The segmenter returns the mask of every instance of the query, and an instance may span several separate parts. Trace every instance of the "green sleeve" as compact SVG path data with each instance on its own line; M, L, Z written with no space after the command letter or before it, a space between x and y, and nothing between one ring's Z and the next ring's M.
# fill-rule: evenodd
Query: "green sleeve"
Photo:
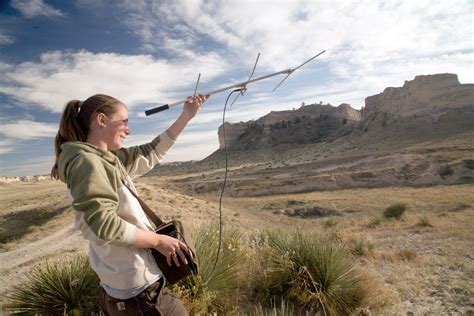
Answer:
M119 158L126 169L129 170L131 165L140 157L147 157L152 154L152 153L161 141L160 135L158 136L150 142L139 146L135 146L121 149L113 152Z
M167 152L176 141L166 130L165 132L158 136L150 142L143 145L121 149L113 152L120 160L125 168L128 174L133 178L140 176L152 170L156 164L158 164L163 159Z
M114 168L106 168L104 159L94 154L84 153L75 158L68 168L68 184L73 200L72 206L77 212L82 212L86 223L95 235L102 240L116 244L121 244L128 245L133 243L133 237L136 233L132 224L128 223L118 216L116 211L119 203L119 198L117 190L120 179L117 178Z

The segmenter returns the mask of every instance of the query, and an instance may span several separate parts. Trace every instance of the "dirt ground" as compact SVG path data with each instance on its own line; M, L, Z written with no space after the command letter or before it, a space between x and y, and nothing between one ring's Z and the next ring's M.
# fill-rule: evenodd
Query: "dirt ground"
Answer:
M474 198L474 184L438 186L420 188L400 187L350 189L254 197L224 197L223 218L225 225L238 227L247 235L263 227L297 228L327 234L346 241L360 243L360 252L355 257L361 269L371 275L379 290L374 297L370 310L373 315L470 315L474 314ZM33 267L48 260L58 260L79 252L86 252L87 245L73 225L74 213L69 206L65 187L61 182L43 181L36 183L0 183L0 287L1 303L5 303L5 295L11 287L24 281ZM190 196L170 189L166 184L170 179L161 177L143 177L136 182L142 196L166 219L179 218L192 226L210 222L218 224L218 196L214 194ZM408 209L401 220L385 220L381 213L388 205L399 202L407 204ZM333 211L338 216L287 216L298 207L310 209L320 208Z

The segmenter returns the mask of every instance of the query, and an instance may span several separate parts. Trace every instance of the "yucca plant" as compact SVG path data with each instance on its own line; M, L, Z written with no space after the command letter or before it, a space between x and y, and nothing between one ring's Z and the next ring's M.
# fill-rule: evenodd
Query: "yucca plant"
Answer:
M225 228L222 233L222 240L220 254L216 263L215 262L217 255L219 240L219 232L216 228L209 225L205 225L196 230L194 236L194 241L197 257L199 261L199 276L191 276L183 280L176 285L173 290L181 295L188 303L188 308L194 313L204 313L217 311L222 312L232 309L233 304L231 301L236 300L237 292L239 285L239 277L238 273L242 258L241 247L241 234L239 230L232 228Z
M266 307L260 303L247 313L242 314L244 315L251 316L284 316L307 315L313 315L309 312L305 311L301 311L291 303L285 300L281 300L280 304L273 302L271 303L270 307Z
M301 232L272 231L268 233L269 246L273 249L273 254L269 260L264 285L272 290L273 294L282 297L287 297L298 305L314 312L321 312L326 315L348 314L361 306L367 294L364 284L364 280L355 268L355 264L345 247L339 243L334 243L320 237Z
M99 284L99 279L95 272L91 269L87 256L83 255L79 255L65 262L48 262L43 265L36 266L28 276L26 281L18 286L14 287L11 293L7 294L9 302L5 307L9 313L14 314L66 315L89 314L94 311L98 311L97 291Z

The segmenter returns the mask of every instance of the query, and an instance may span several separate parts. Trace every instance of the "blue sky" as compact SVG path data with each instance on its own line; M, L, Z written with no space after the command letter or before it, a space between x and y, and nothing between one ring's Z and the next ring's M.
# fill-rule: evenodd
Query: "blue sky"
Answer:
M132 134L124 145L129 146L146 142L167 128L181 111L180 106L146 118L143 111L160 104L178 101L193 93L198 73L202 74L199 91L204 92L247 79L258 52L262 54L254 77L294 67L322 50L327 52L294 74L273 94L272 90L281 78L276 78L250 85L247 93L227 112L227 121L234 122L256 119L272 110L285 110L320 101L334 105L348 103L359 109L364 106L365 97L379 93L387 86L397 87L419 75L450 72L457 74L461 83L474 83L474 2L468 0L436 1L294 1L272 0L207 1L191 0L172 1L108 0L24 0L6 1L0 0L0 176L48 174L54 159L53 141L63 107L71 99L84 99L96 93L104 93L117 97L128 105ZM221 123L226 92L212 97L169 153L165 161L193 160L203 158L218 148L217 128Z

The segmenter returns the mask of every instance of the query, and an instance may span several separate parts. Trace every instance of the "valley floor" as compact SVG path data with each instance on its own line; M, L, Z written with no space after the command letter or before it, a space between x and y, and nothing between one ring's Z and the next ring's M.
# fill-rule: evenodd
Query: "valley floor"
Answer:
M474 313L474 194L474 184L438 186L420 188L398 187L350 189L254 197L224 197L223 212L224 227L238 227L247 237L261 228L275 227L313 231L344 241L353 246L355 259L361 269L371 276L376 291L373 295L370 310L373 315L457 315ZM77 253L86 251L86 243L72 226L74 214L69 206L64 185L58 182L43 181L35 183L0 183L0 287L1 303L5 303L5 295L11 287L21 283L35 265ZM166 219L179 218L191 226L197 226L206 223L218 223L218 195L188 195L169 189L163 177L142 177L136 182L142 196ZM382 214L384 209L394 203L404 203L409 207L400 220L386 220Z

